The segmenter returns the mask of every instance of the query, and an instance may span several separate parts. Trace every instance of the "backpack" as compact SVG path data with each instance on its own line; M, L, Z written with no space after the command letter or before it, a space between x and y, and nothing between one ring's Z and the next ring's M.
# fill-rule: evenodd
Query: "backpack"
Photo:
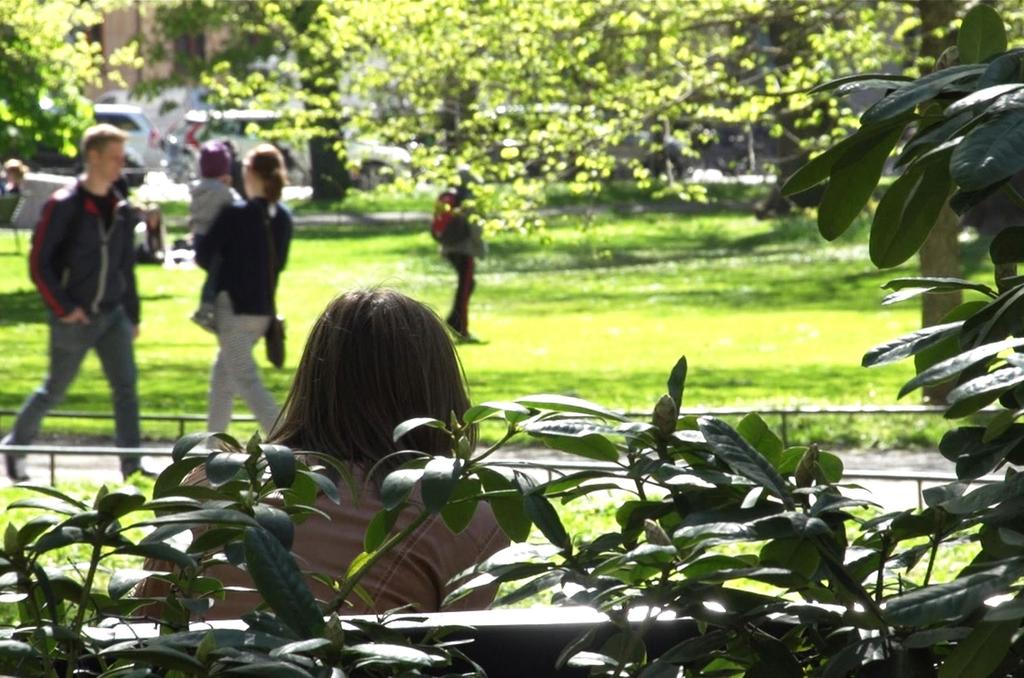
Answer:
M431 234L435 241L443 245L452 245L468 238L470 234L468 219L461 209L461 199L455 189L447 189L439 195L435 202L434 216L431 225Z

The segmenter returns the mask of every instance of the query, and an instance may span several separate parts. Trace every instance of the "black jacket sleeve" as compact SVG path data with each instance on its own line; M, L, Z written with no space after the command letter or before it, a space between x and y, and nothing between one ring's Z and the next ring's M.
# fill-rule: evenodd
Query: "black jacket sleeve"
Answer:
M211 263L221 251L229 237L236 212L239 208L235 205L230 205L221 210L207 234L196 242L196 262L203 268L208 270Z
M34 233L29 260L30 276L47 307L58 317L62 317L73 311L76 305L61 284L61 274L59 258L61 246L68 234L68 229L75 212L75 197L65 189L59 189L45 205Z
M125 288L123 303L126 312L133 325L139 325L141 320L140 311L140 302L137 289L137 283L135 271L135 257L134 234L132 226L133 220L129 217L131 208L126 206L121 208L128 212L123 221L126 227L122 229L124 239L120 264L120 270L124 280Z

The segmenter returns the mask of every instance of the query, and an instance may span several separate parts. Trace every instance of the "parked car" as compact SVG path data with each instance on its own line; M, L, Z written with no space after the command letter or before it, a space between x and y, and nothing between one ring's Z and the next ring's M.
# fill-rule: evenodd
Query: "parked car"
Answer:
M94 114L97 122L110 124L127 133L126 147L131 149L141 160L142 166L148 170L161 170L165 164L165 152L163 146L163 136L152 122L138 106L119 104L94 104Z
M267 135L262 132L273 127L280 116L274 111L250 109L223 110L190 110L185 117L185 126L181 136L185 146L195 152L205 140L218 139L231 141L239 154L243 155L256 145L266 140ZM407 149L378 143L370 139L345 137L349 165L353 167L352 173L353 183L360 188L371 188L391 180L398 174L409 172L411 157ZM292 182L298 184L309 184L311 165L308 144L292 144L275 140L275 145L282 151Z

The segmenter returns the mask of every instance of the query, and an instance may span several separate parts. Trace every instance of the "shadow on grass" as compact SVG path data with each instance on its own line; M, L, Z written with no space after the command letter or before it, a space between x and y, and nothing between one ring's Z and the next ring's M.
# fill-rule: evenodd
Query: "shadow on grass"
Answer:
M0 326L15 325L26 323L45 323L47 319L47 313L41 299L35 290L16 290L18 291L0 293L0 309L4 309L0 315Z

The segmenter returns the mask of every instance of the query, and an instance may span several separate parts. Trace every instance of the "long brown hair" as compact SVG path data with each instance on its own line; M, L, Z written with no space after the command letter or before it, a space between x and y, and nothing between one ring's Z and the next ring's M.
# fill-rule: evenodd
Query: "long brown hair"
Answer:
M282 154L274 145L266 143L261 143L250 151L245 157L244 164L251 169L262 182L266 199L272 203L279 202L286 181L285 164Z
M437 315L426 306L392 289L365 289L351 291L332 300L315 323L306 344L289 393L270 439L296 449L328 452L366 472L384 457L397 450L412 449L436 455L448 453L450 441L444 433L422 426L395 442L391 439L394 427L413 417L431 417L447 422L453 411L461 416L469 405L462 368L451 341ZM379 465L376 479L406 461L409 457L393 457Z

